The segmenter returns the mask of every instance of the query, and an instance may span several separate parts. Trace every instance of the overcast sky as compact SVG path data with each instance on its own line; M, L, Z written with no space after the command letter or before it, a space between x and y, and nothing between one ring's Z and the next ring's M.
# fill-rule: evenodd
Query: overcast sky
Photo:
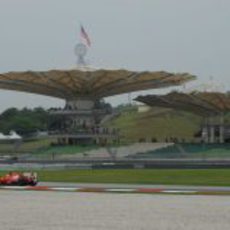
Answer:
M229 78L230 70L230 0L224 0L100 0L0 0L0 72L34 70L75 68L76 58L73 51L75 45L79 40L79 23L83 24L91 39L92 46L87 55L87 60L92 66L106 68L125 68L131 70L145 70L154 71L163 70L173 72L187 72L197 75L199 80L190 85L194 87L204 82L210 83L210 76L214 82L218 82L219 90L230 90L230 84ZM63 101L47 97L10 91L0 90L0 111L12 106L20 108L41 106L48 107L63 105ZM127 100L127 96L109 98L115 104Z

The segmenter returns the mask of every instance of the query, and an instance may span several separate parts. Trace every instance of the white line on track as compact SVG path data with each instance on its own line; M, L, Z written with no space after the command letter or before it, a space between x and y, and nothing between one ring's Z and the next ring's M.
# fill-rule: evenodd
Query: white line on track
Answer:
M17 186L1 186L0 189L14 190L24 190L29 187Z
M117 188L114 188L110 189L105 189L106 192L134 192L137 190L135 189L131 189Z
M162 193L183 193L192 194L197 193L197 191L183 190L163 190Z
M79 188L73 188L65 187L67 188L63 187L53 187L55 188L51 188L51 190L58 191L74 191L72 192L79 190Z

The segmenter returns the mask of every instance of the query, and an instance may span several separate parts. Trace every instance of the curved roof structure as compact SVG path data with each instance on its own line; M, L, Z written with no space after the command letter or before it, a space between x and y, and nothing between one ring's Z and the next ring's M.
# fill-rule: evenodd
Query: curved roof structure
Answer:
M227 94L216 92L195 92L187 94L183 93L176 92L172 92L166 95L154 95L140 96L135 99L137 101L142 102L148 105L182 110L194 113L203 116L209 116L216 115L220 113L229 112L230 110L230 98Z
M142 90L165 87L179 85L190 80L194 80L195 76L186 73L180 74L176 74L164 72L139 72L123 70L104 70L84 71L76 69L74 70L53 70L41 72L39 71L15 72L11 72L0 74L0 88L3 89L20 91L45 95L65 99L75 98L84 96L85 97L100 98L125 93Z

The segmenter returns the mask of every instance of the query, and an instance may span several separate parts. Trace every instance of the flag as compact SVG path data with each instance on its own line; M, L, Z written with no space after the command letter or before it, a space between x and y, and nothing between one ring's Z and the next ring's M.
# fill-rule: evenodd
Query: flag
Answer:
M84 43L89 47L91 46L91 42L89 37L83 26L81 24L80 32L80 36Z

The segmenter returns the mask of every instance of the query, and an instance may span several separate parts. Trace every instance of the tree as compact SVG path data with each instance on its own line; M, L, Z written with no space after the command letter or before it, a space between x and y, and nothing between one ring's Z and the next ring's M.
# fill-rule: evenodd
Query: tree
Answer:
M15 108L10 108L3 112L0 116L0 132L7 133L9 133L12 129L21 135L27 135L35 132L38 130L47 130L48 128L48 121L49 113L45 110L43 108L39 107L32 110L27 108L23 108L22 110L19 110Z

